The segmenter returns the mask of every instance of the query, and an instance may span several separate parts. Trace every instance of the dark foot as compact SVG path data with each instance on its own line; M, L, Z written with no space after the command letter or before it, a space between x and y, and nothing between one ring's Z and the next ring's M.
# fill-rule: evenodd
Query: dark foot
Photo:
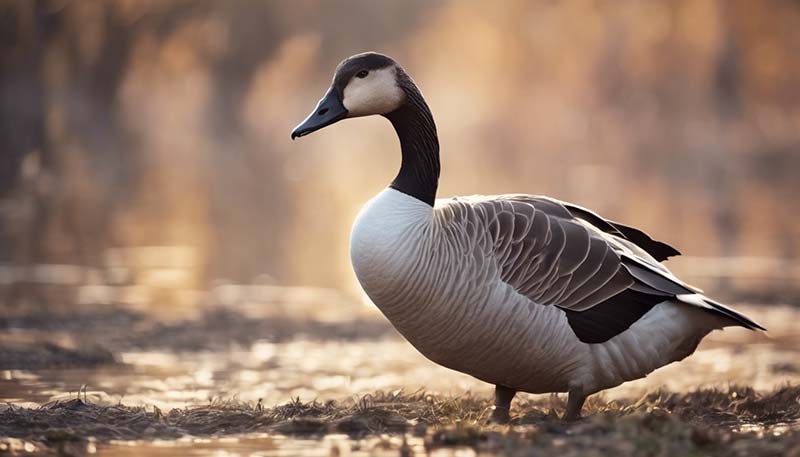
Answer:
M495 391L495 404L493 408L493 411L489 419L489 423L502 424L507 424L510 420L510 410L511 402L516 394L516 390L498 385Z
M509 410L507 409L498 408L495 406L489 419L489 424L506 424L510 421L510 417Z
M575 422L581 419L582 417L580 413L581 412L575 413L573 413L569 411L567 411L561 419L565 422Z
M581 390L577 389L571 390L568 395L567 405L565 413L562 419L567 422L573 422L579 420L581 417L581 410L587 396L583 394Z

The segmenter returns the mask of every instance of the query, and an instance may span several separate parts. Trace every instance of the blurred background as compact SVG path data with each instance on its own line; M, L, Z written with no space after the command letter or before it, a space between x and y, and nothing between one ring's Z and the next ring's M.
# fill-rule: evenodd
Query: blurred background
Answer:
M399 165L399 146L384 118L350 120L293 143L288 134L326 91L336 63L352 54L375 49L395 57L417 81L438 120L443 167L439 196L503 193L545 194L592 208L605 216L640 228L686 253L668 264L679 274L723 299L787 302L798 296L800 265L800 3L793 1L705 0L621 1L612 5L589 1L437 1L375 2L370 0L318 1L183 0L43 1L1 0L0 17L0 308L5 315L28 309L69 308L77 303L114 303L155 310L190 310L211 302L268 301L277 294L324 297L316 301L360 300L361 292L349 266L349 228L361 205L391 181Z
M425 360L365 299L350 267L349 230L360 207L394 178L400 163L399 145L389 122L379 117L348 120L292 143L290 133L327 90L336 64L353 54L373 49L393 56L419 84L438 122L443 168L439 196L510 193L544 194L583 205L676 246L684 254L667 262L678 275L768 327L768 335L739 328L710 334L692 357L604 393L602 398L630 401L661 388L678 393L741 386L732 405L749 404L751 396L800 383L800 79L800 2L793 0L445 1L305 0L0 0L0 449L53 449L63 440L109 432L114 439L166 438L159 446L175 446L174 435L145 426L132 433L141 414L115 429L100 405L147 407L162 421L161 409L205 407L224 421L224 433L236 433L237 412L282 405L300 412L302 402L335 400L360 405L404 392L426 398L491 398L492 386ZM289 439L271 444L286 455L339 455L316 442ZM68 434L60 418L20 420L61 407L74 426ZM792 407L794 387L776 395L776 411ZM109 447L152 455L138 442ZM760 440L784 432L744 427ZM92 407L72 410L77 393ZM739 413L712 413L726 425ZM203 424L197 437L220 432ZM35 444L7 441L8 436L33 440ZM323 452L303 454L301 445ZM92 421L84 411L101 412ZM785 445L768 454L786 454Z

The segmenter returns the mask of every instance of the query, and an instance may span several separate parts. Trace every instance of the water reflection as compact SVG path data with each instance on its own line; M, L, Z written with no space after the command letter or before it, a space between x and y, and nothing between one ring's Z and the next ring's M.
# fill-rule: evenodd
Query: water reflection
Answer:
M409 435L401 436L383 436L357 439L344 435L332 434L316 439L291 438L283 436L272 436L264 434L245 435L217 438L200 438L186 437L176 440L128 441L113 441L104 445L97 446L97 451L101 454L108 451L113 451L114 455L124 457L146 455L152 457L181 455L186 456L203 456L226 457L251 456L256 457L286 456L323 457L396 457L408 457L434 455L442 457L476 455L470 448L456 448L440 449L430 454L426 453L423 439ZM472 454L464 454L466 449Z

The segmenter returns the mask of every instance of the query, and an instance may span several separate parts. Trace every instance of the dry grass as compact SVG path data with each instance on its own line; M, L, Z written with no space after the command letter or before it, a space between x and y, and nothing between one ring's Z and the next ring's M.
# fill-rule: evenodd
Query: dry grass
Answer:
M57 449L68 443L79 443L89 440L177 438L184 435L213 436L257 432L298 435L322 435L328 433L344 433L358 437L380 433L407 433L424 437L427 448L464 445L498 455L522 455L533 450L564 455L737 455L800 455L800 386L789 386L761 394L748 388L735 387L725 390L700 390L688 393L657 391L635 401L604 402L602 398L592 398L585 410L587 417L575 424L562 423L557 416L564 406L562 397L553 396L520 402L512 412L516 416L511 426L485 425L490 400L466 395L455 399L423 393L379 392L349 401L304 403L297 400L270 409L257 404L215 400L206 405L172 410L165 414L156 408L92 404L77 400L53 403L34 409L10 406L0 413L0 436L28 440L45 449Z

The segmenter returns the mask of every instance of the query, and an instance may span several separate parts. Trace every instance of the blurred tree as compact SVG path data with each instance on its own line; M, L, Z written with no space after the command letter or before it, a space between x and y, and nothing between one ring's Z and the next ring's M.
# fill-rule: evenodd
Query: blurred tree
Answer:
M195 250L197 262L186 264L188 280L172 287L202 288L214 277L246 282L265 274L282 283L311 283L357 291L347 261L347 231L356 209L389 180L398 159L390 128L370 129L368 121L348 122L292 145L287 133L323 92L335 63L351 54L375 48L393 54L417 77L437 116L443 147L442 195L508 192L545 193L591 206L609 216L635 224L697 256L745 254L797 258L800 218L786 209L800 192L800 63L794 58L800 43L800 3L783 1L625 1L614 8L580 0L560 2L509 0L501 6L475 0L389 3L366 0L274 2L192 0L156 1L3 0L0 6L0 275L16 298L33 289L36 264L70 263L103 273L109 246L183 246Z

